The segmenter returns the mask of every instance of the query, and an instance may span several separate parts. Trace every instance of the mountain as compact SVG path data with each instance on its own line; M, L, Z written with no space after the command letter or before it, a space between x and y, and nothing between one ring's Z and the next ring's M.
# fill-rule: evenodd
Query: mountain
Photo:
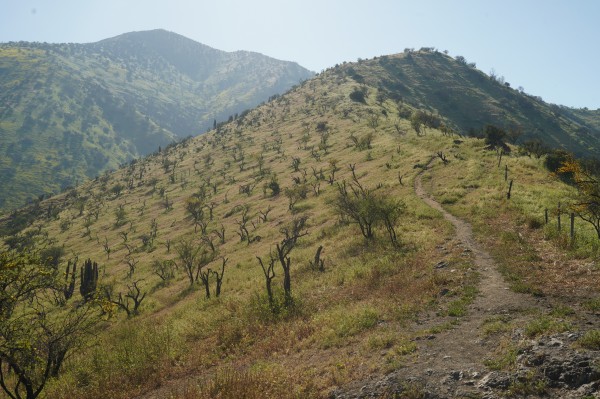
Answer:
M374 59L339 66L333 71L345 73L360 83L378 87L382 98L391 98L401 104L405 103L436 115L446 124L460 132L478 134L486 125L491 124L509 131L519 131L522 135L518 142L539 140L549 148L566 150L582 157L596 157L600 152L600 110L575 109L544 102L541 98L525 93L522 88L516 89L501 78L491 77L476 69L475 64L466 62L462 56L454 58L429 48L424 48L418 51L408 50L401 54L378 57Z
M255 53L240 51L229 53L217 50L164 30L129 33L90 44L6 43L0 45L0 208L13 208L41 194L55 192L88 179L140 156L148 154L177 140L206 131L216 120L220 122L240 113L310 77L312 73L295 63L281 61Z
M490 397L580 397L594 394L600 377L594 367L600 346L600 277L598 237L591 224L574 217L571 237L569 214L580 193L546 170L543 158L532 157L508 142L502 156L481 139L469 136L450 119L452 106L443 117L415 100L431 83L395 89L380 59L334 67L199 137L190 138L52 197L41 200L0 219L3 316L0 320L0 341L2 362L26 364L5 373L5 387L24 387L14 373L30 373L43 382L48 361L57 377L49 380L42 395L47 398L215 398ZM436 62L455 68L454 80L469 88L461 77L480 73L443 55L410 53L416 66ZM513 93L484 76L473 97L491 100L487 92ZM57 286L36 296L25 288L52 275ZM389 57L393 63L411 65L406 54ZM34 276L37 269L47 274L37 279L21 278L23 268ZM418 82L417 70L397 67ZM483 112L499 104L470 104ZM471 115L458 97L456 109ZM20 294L19 312L9 312ZM543 102L531 100L543 115ZM579 110L582 120L594 115Z

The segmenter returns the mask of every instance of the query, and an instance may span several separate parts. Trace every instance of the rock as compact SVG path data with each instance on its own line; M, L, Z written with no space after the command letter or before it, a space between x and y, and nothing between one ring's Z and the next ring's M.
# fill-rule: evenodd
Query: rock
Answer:
M434 267L437 269L439 269L447 267L450 264L446 261L439 261Z
M507 374L496 372L491 372L482 378L477 386L481 388L488 389L503 389L503 390L508 388L510 384L510 379Z
M462 379L463 377L463 372L461 371L451 371L450 374L450 376L453 380L458 381Z
M525 356L523 362L526 366L531 367L539 366L543 364L546 358L545 354L541 353L542 354L534 354L530 356Z
M544 370L545 377L555 386L566 386L572 389L600 380L600 374L592 365L594 361L585 355L579 354L573 356L563 357L557 357L550 360Z
M551 338L547 344L547 346L554 347L559 347L563 346L563 342L562 341L555 338Z

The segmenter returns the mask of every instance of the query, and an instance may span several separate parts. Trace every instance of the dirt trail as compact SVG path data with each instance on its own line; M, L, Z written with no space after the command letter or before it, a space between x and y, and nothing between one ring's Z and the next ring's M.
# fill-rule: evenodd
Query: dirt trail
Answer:
M450 214L423 189L422 173L415 178L415 193L427 204L442 213L444 218L453 224L455 231L455 238L466 250L471 252L476 269L480 276L479 292L467 311L467 315L452 329L438 334L432 339L422 341L419 350L419 357L413 369L424 371L432 382L445 382L447 386L446 393L451 396L460 395L459 386L454 386L449 379L460 380L466 379L472 381L475 386L478 379L482 377L481 371L486 369L482 362L497 348L497 342L489 342L485 340L481 330L485 321L496 316L514 320L522 317L525 310L540 306L540 301L529 296L511 291L499 272L493 259L474 239L472 229L470 224ZM465 389L461 383L460 388Z
M448 322L448 317L437 315L434 311L421 316L413 330L417 339L418 349L414 358L408 359L405 366L385 376L375 376L365 381L356 381L331 393L329 397L337 399L422 397L429 399L454 398L473 398L492 399L510 396L507 390L512 382L521 381L533 372L545 374L551 369L554 376L548 382L549 393L540 393L539 397L549 397L581 398L583 394L595 394L600 392L600 373L593 370L592 364L597 355L585 356L576 355L571 345L581 334L565 333L534 340L523 338L523 326L539 313L547 313L551 300L513 292L498 271L493 259L474 238L470 224L450 214L425 191L421 172L415 179L415 193L427 204L440 212L455 228L454 236L450 244L461 249L464 255L472 258L475 270L479 274L478 295L468 307L466 315L457 319L452 326L439 333L429 333L431 329ZM483 331L486 322L493 318L509 321L512 329L505 338L523 348L516 371L504 372L490 371L483 362L493 356L498 356L499 335L486 336ZM150 399L165 397L167 387L164 387L143 398ZM571 384L565 376L569 376L578 382ZM413 385L417 393L407 394ZM525 394L530 398L538 398L533 394Z
M448 318L434 313L422 316L414 329L418 346L415 358L407 360L406 366L383 377L375 377L368 381L355 382L345 389L333 393L332 397L339 399L384 397L389 398L401 397L446 398L469 398L474 397L490 399L516 395L509 390L511 386L520 386L533 390L520 392L529 398L546 397L578 398L588 395L600 396L600 372L593 367L598 358L597 352L574 351L573 344L583 332L568 332L532 339L524 336L523 327L539 314L547 313L553 300L512 292L498 271L493 259L474 238L470 224L450 214L423 189L422 172L415 177L415 193L427 204L440 212L455 227L455 234L451 244L463 248L464 254L472 257L475 269L479 275L478 294L468 308L465 316L460 318L450 327L439 333L430 333L431 329L448 322ZM508 345L521 348L511 371L492 371L484 364L486 359L501 356L498 345L503 338ZM510 330L504 333L504 338L496 334L486 336L483 331L486 323L491 320L510 321ZM532 377L543 384L543 389L536 392Z

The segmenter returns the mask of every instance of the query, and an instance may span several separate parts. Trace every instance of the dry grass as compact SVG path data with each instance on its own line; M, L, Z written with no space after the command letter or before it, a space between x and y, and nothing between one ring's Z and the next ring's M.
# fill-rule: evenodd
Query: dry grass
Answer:
M480 141L464 138L461 145L429 128L425 137L416 137L407 120L395 118L396 104L389 100L376 106L376 89L371 88L367 106L352 102L347 96L357 84L348 78L319 76L281 98L257 108L240 120L108 175L85 184L60 198L67 200L57 220L41 220L37 222L55 244L65 244L68 254L100 261L102 283L113 282L116 292L125 289L128 257L139 261L134 276L149 293L140 316L128 321L121 313L106 323L94 344L68 362L63 376L48 387L47 397L129 398L166 386L173 380L188 383L167 393L175 398L235 397L311 397L323 395L348 382L401 367L416 351L408 325L423 310L435 308L454 317L462 315L473 296L476 279L470 259L462 257L458 246L441 253L438 248L453 241L452 226L415 196L412 186L414 177L436 151L443 150L451 161L446 167L436 165L423 185L456 213L471 219L479 231L507 231L499 245L496 235L489 237L491 247L518 254L507 274L532 291L549 289L543 278L551 269L537 248L542 244L556 248L543 239L543 229L530 229L526 223L511 225L534 210L549 206L569 190L540 171L538 161L507 156L516 182L512 203L504 200L504 182L492 172L496 156L483 150ZM213 218L206 229L220 255L228 258L221 298L204 299L201 286L191 287L180 269L174 280L165 285L151 270L152 260L176 259L175 244L185 236L201 240L184 208L186 199L199 192L208 180L218 188L205 185L208 203L214 203ZM377 228L375 241L365 242L357 226L341 223L332 204L337 189L327 181L333 159L338 163L334 181L351 180L350 164L356 165L357 177L365 187L404 201L408 209L396 225L401 245L398 249L388 243L385 230ZM277 306L273 313L264 292L264 277L255 256L266 257L282 236L278 230L299 214L309 216L308 232L291 254L293 306ZM303 182L305 169L308 197L298 201L292 213L283 189L293 187L293 177ZM262 238L249 244L237 235L242 215L239 206L250 206L248 228L252 237ZM350 135L358 137L373 132L372 148L362 151L354 148ZM324 271L311 270L309 263L319 245L323 245ZM263 193L263 186L274 174L282 190L278 197ZM142 246L142 236L150 233L153 219L159 227L153 246ZM121 204L127 213L127 223L115 228L115 208ZM328 150L319 149L323 135L316 130L321 122L328 123ZM275 301L283 304L280 266L276 266ZM457 273L435 270L434 265L446 258ZM226 243L220 244L213 230L225 228ZM117 183L126 187L118 197L109 192ZM178 162L174 172L163 169L164 161ZM241 185L256 185L250 195L240 192ZM380 115L376 130L368 125L372 115ZM293 172L292 159L300 158L300 172ZM259 211L270 209L266 222L259 219ZM80 217L76 198L86 200ZM562 274L568 281L581 282L580 277ZM400 136L394 126L397 122L407 134ZM71 226L63 231L59 225L67 219ZM438 295L443 288L452 294L442 298ZM244 167L240 168L240 151L244 151ZM214 269L221 263L219 258L209 265ZM91 234L85 234L87 217ZM584 280L591 282L597 270ZM102 246L110 247L110 258ZM92 213L98 207L98 221Z

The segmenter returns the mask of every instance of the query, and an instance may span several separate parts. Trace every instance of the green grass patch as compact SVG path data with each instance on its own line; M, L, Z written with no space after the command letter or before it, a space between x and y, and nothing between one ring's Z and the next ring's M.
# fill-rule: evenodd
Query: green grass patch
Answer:
M513 328L512 324L510 323L510 319L504 316L497 316L499 317L494 317L487 319L484 323L482 327L482 331L484 336L488 336L493 335L510 332Z
M527 324L524 331L526 336L532 338L546 334L560 333L567 331L571 328L571 324L567 322L562 320L558 320L548 316L541 316Z
M455 300L449 303L447 311L447 315L451 317L461 317L466 314L468 305L472 303L478 291L474 286L469 285L464 287L461 298Z
M510 397L528 397L534 395L544 395L547 390L547 385L545 380L541 375L536 374L533 370L526 375L514 381L512 381L508 389L508 393Z
M491 370L495 370L497 371L504 370L504 371L512 369L515 367L518 354L518 349L515 345L508 343L505 342L501 343L494 356L490 358L484 360L484 365Z
M550 313L551 316L559 318L562 318L573 315L575 312L571 307L564 305L558 305L554 307Z
M347 344L347 338L357 335L376 326L380 318L379 312L374 308L370 306L366 306L353 309L347 309L339 308L325 315L321 315L316 322L316 323L324 326L319 338L323 348L336 347Z
M599 312L600 310L600 297L599 297L587 301L583 303L584 308L590 311L595 312Z
M577 342L580 347L593 350L600 350L600 330L590 330L585 333Z

